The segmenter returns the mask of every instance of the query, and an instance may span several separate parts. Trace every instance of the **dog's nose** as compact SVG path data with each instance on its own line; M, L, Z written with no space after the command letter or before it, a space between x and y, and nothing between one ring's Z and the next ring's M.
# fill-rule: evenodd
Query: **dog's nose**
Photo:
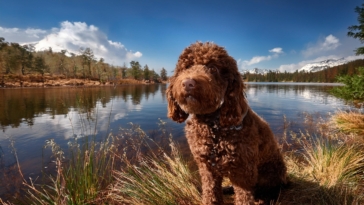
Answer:
M184 79L182 82L182 84L183 88L187 91L194 89L195 87L196 82L192 79Z

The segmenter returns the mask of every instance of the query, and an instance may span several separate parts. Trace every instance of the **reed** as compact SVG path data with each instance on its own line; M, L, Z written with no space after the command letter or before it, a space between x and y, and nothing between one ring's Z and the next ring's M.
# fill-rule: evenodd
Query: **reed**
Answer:
M12 144L17 163L18 170L21 176L26 196L19 196L16 200L24 204L38 204L42 205L49 204L99 204L103 199L103 192L112 181L112 171L114 167L116 137L109 135L103 139L98 141L96 137L97 113L97 108L94 112L90 112L85 102L80 98L78 103L79 115L79 123L76 124L81 127L75 128L71 116L69 119L71 123L73 132L77 129L83 134L77 135L74 134L74 138L68 142L68 150L67 155L53 139L47 140L44 149L50 149L52 154L51 159L53 163L50 164L56 168L48 173L43 172L44 176L42 181L38 178L32 179L33 178L25 179L22 173L21 168L17 156L14 143Z
M174 142L170 141L171 151L170 155L163 151L159 151L159 153L144 157L136 164L131 163L125 156L122 160L127 164L123 169L114 171L115 182L110 188L110 196L113 200L122 204L123 203L139 205L153 205L174 204L187 205L199 204L201 203L200 194L197 188L199 183L196 176L188 167L186 161L184 161Z
M39 204L43 205L50 204L97 204L103 201L103 190L111 183L112 179L111 173L113 169L114 163L113 150L114 152L113 137L110 135L103 143L97 143L94 139L84 138L82 145L76 141L69 143L70 157L66 159L63 152L57 144L53 140L47 141L47 147L50 147L55 158L56 170L55 176L49 176L50 184L35 184L31 179L29 183L25 181L24 184L28 189L27 191L29 200L33 204Z
M321 123L311 123L316 125L316 131L312 128L310 132L300 132L298 133L290 132L288 137L291 141L286 141L284 154L288 170L289 178L291 182L289 187L284 190L283 189L277 204L325 204L329 205L350 204L360 204L364 203L364 144L361 142L353 143L352 139L343 133L338 133L336 128L329 119L325 124L320 119ZM337 117L334 114L332 118ZM325 131L323 133L323 126Z
M332 118L332 120L336 127L340 130L346 133L351 134L355 134L359 135L363 137L364 135L364 114L359 112L352 111L346 112L342 111L338 111Z

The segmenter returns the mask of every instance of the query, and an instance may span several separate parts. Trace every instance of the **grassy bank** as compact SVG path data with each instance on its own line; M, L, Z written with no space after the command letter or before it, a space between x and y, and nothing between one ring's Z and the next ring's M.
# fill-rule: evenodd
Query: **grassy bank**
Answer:
M288 189L282 191L278 204L325 204L329 205L350 204L360 204L364 203L364 145L363 141L364 135L359 133L357 127L351 127L352 124L357 122L358 115L363 120L364 115L356 112L337 112L326 121L321 118L313 119L312 116L306 116L306 122L311 131L305 131L297 133L289 132L287 135L291 142L287 138L283 144L285 148L284 153L290 179L292 183ZM346 120L341 119L344 115Z
M172 136L168 133L164 122L160 122L160 128L157 134L158 138L151 137L137 126L133 125L126 129L121 129L118 136L108 136L103 142L97 142L92 137L69 143L70 155L66 156L54 141L50 141L46 144L53 154L56 172L47 176L46 184L31 180L23 179L23 189L26 194L26 198L11 199L5 202L0 200L0 204L183 204L200 204L200 184L198 175L191 159L182 157L177 145L171 140ZM293 132L290 128L290 123L286 121L281 144L282 149L288 168L290 182L289 186L281 191L279 199L273 204L360 204L364 203L364 115L356 112L338 112L325 120L311 115L306 115L306 129L299 132ZM226 201L231 203L233 195L225 195ZM224 184L229 185L228 179Z
M6 88L29 87L47 87L70 86L113 86L118 85L137 84L162 83L162 81L158 81L156 82L148 80L149 81L143 80L137 80L129 78L115 78L108 80L101 80L94 78L67 78L63 75L52 75L48 74L44 75L35 74L21 75L13 75L11 74L5 75L4 74L0 76L0 88Z

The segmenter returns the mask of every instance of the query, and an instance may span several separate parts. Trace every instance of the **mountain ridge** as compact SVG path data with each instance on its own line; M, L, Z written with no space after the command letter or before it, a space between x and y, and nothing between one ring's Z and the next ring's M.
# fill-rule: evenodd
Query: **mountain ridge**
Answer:
M337 59L331 58L321 61L310 63L308 63L299 69L295 70L299 72L305 71L303 72L317 72L336 66L342 65L358 59L350 59L346 58L342 57L344 58L339 58ZM275 70L253 68L255 69L247 70L243 70L242 73L244 74L248 73L253 74L266 74L269 72L281 73L279 72L281 71Z
M328 68L345 64L352 61L344 58L340 58L338 59L328 59L321 61L307 64L298 70L298 72L304 71L307 72L316 72L324 70Z

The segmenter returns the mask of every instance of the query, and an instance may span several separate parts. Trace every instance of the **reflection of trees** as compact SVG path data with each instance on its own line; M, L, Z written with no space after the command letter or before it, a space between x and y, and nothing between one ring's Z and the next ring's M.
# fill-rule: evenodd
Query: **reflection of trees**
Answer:
M144 93L145 97L148 101L149 98L149 95L152 94L154 96L157 91L159 90L160 84L151 84L153 85L144 86L144 90L145 88ZM163 85L165 86L166 85L164 84L160 86L164 86Z
M57 115L66 115L69 111L70 108L74 108L83 113L93 113L95 110L97 102L105 108L112 98L122 98L126 102L131 98L133 104L139 104L144 96L147 100L151 94L154 95L159 89L160 84L154 84L152 85L136 85L112 87L95 87L69 88L23 89L0 89L0 124L3 130L8 126L18 127L21 123L25 123L30 126L33 125L34 118L43 114L48 114L54 117Z
M44 99L46 94L39 92L34 93L35 90L30 90L17 89L13 90L1 90L1 95L2 97L0 101L0 123L2 126L6 126L10 125L15 127L19 126L23 122L29 125L33 125L33 118L38 115L45 113L45 109L41 107L47 104ZM39 98L33 98L36 94ZM14 97L18 95L20 97ZM30 93L33 91L34 94Z
M155 84L155 86L148 86L147 88L151 89L148 91L148 95L151 94L152 94L153 98L154 97L156 93L160 90L161 87L165 86L165 84Z
M166 84L162 84L161 87L161 93L163 101L164 103L165 97L167 86Z
M130 91L132 103L133 105L137 105L140 104L142 96L142 89L135 89L135 86L133 86L129 88L133 88Z
M155 94L159 89L160 84L153 84L149 85L135 85L127 86L128 90L127 94L131 95L131 99L133 104L135 105L140 104L141 101L143 97L147 100L148 100L151 93L154 97Z

